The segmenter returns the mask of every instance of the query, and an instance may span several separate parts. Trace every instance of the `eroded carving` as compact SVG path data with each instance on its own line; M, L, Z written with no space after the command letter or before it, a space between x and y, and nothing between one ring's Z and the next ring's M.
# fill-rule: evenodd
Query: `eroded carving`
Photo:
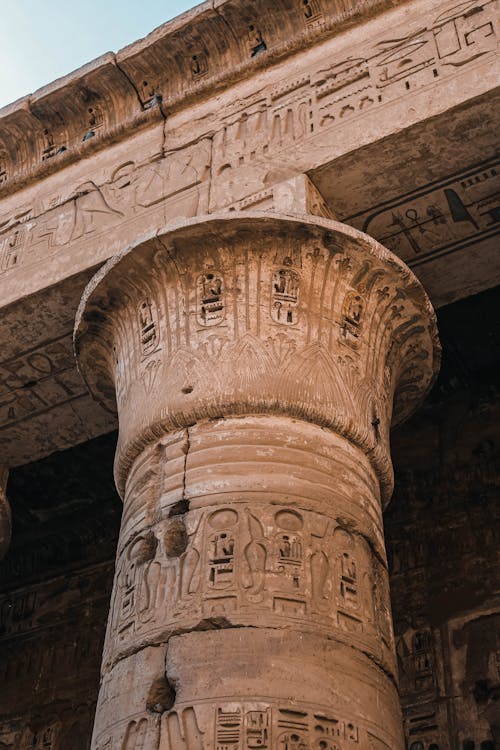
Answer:
M225 316L224 303L224 283L222 277L217 273L213 271L207 271L198 278L197 284L198 306L198 321L201 326L213 326L218 324L223 321Z
M77 327L77 347L88 383L100 396L104 373L96 380L86 358L86 336L93 336L92 363L101 344L85 321L106 320L103 355L112 383L117 372L121 430L116 466L124 481L125 508L103 668L112 683L127 659L168 640L167 666L187 696L194 672L181 679L186 658L175 654L201 632L246 629L257 638L266 626L273 635L285 625L291 638L316 638L326 646L332 633L347 677L368 690L350 663L355 658L376 672L373 685L385 693L380 705L389 706L393 689L394 653L387 573L381 541L380 485L390 481L387 439L391 408L384 382L398 376L404 412L412 406L411 393L429 381L436 343L429 331L429 305L408 270L356 232L326 220L237 214L233 218L214 218L181 226L165 238L158 236L109 265L88 289L105 300L109 275L120 275L124 296L119 305L92 315L90 299ZM258 747L325 750L369 742L365 729L355 720L333 717L331 709L288 707L257 699L246 709L231 686L235 699L183 703L182 697L163 723L160 747L195 747L209 740L217 750L239 750L246 741ZM144 359L160 341L162 354L157 353L149 391L146 387ZM397 747L400 733L394 707L389 722ZM156 487L154 494L145 490L148 464ZM136 318L139 308L141 337L131 336ZM344 348L345 326L357 346ZM238 664L248 658L246 649L234 656ZM219 668L210 651L206 664ZM285 698L286 687L272 688ZM109 356L110 337L116 350ZM254 680L251 666L244 670Z

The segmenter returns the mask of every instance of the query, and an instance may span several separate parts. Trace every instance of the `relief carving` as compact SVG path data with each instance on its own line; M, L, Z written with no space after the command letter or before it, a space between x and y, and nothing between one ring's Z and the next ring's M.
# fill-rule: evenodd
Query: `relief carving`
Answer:
M70 337L66 337L66 341L51 342L39 350L40 358L37 352L0 364L0 428L12 425L26 417L45 413L55 406L83 395L85 391L83 384L79 380L70 357ZM40 366L47 369L41 370Z
M437 184L423 185L408 196L393 200L390 204L374 208L360 216L346 219L394 251L413 267L422 264L430 255L434 257L443 256L467 246L471 242L496 236L499 230L500 204L498 197L500 185L499 159L491 159L483 165L472 165L461 174L448 177Z
M358 345L362 324L362 320L364 305L361 295L355 292L351 292L346 298L344 305L343 320L341 329L343 338L352 345Z
M299 0L300 5L302 5L303 14L307 24L311 25L318 21L322 16L322 14L319 0Z
M145 357L158 349L159 337L158 316L155 303L152 300L146 299L141 302L138 311L142 352Z
M20 750L57 750L57 743L61 728L59 722L55 722L35 731L27 728L23 734L21 741Z
M298 308L299 300L300 278L297 272L289 268L281 268L273 272L272 287L272 292L271 315L276 322L287 325L292 325L296 323L298 319Z
M207 56L202 52L198 52L192 55L190 65L191 73L193 80L200 78L208 73L208 65Z
M73 195L74 205L74 216L71 231L68 238L64 240L64 244L81 238L85 235L97 231L101 231L118 220L119 218L123 218L123 213L109 205L101 189L92 182L87 182L77 187Z
M306 143L320 133L334 127L341 127L354 118L372 115L375 108L437 83L496 50L497 41L494 2L490 1L479 6L461 3L452 5L437 16L420 19L419 31L408 35L406 25L393 30L390 38L374 40L369 46L344 60L338 59L326 66L312 68L259 93L259 97L242 111L233 109L226 117L220 130L214 138L214 157L217 163L213 191L213 207L220 207L243 200L265 190L267 177L266 160L292 145ZM434 218L432 213L413 219L402 215L400 220L417 236L415 221L428 232L426 240L430 243L435 226L440 233L444 228L439 225L439 215ZM305 23L313 27L322 23L321 9L318 0L300 0Z
M248 570L247 576L242 575L242 580L243 586L247 589L249 597L258 601L262 600L261 593L265 586L267 565L268 545L261 522L247 508L247 515L248 527L251 540L245 548L244 554Z
M159 750L204 750L204 742L203 738L204 734L199 728L194 707L187 707L180 711L172 711L162 718L162 723Z
M215 531L208 538L208 585L210 589L225 589L234 585L235 571L235 537L232 529L238 520L238 515L234 510L228 509L214 512L207 520L208 526Z
M64 247L83 242L113 227L118 227L137 214L148 216L157 204L167 202L171 208L173 215L192 216L197 213L200 202L199 187L208 177L211 160L210 139L204 139L196 144L167 154L163 158L139 164L129 161L119 164L114 170L109 181L99 185L91 181L83 183L65 197L55 196L45 211L36 215L32 209L19 217L0 222L0 274L20 265L38 263ZM89 119L96 118L94 129L99 127L99 113L95 105Z
M222 322L225 316L224 293L224 284L222 276L214 271L208 271L198 277L197 283L198 313L198 323L203 326L213 326Z
M160 521L149 535L138 537L126 546L117 569L112 629L108 636L107 650L125 647L136 635L153 636L159 630L177 628L190 619L223 615L238 620L256 616L263 622L266 617L284 618L305 625L313 613L317 626L353 633L367 643L371 643L379 628L389 644L387 605L374 600L370 558L364 544L342 528L335 525L331 530L328 520L318 514L300 512L286 506L277 511L263 506L258 513L249 505L239 503L237 507L220 507L215 510L190 511L182 522L184 541L174 552L172 546L172 521ZM379 620L374 620L374 611L378 606Z
M381 388L391 341L406 364L398 387L421 390L430 380L437 348L429 302L405 267L373 242L326 220L238 214L183 223L171 230L166 242L158 235L127 252L86 290L85 311L101 312L112 329L117 358L110 357L108 341L79 319L76 331L80 364L93 392L108 397L89 365L101 345L111 385L117 359L128 363L130 380L120 416L122 428L115 465L118 485L125 488L127 517L122 534L104 668L110 676L131 655L169 641L166 666L172 684L180 686L174 710L162 718L160 747L215 747L219 750L241 750L245 743L271 750L329 750L368 745L365 710L372 729L378 727L380 705L391 727L380 731L400 746L395 686L388 676L395 668L387 574L382 543L381 492L387 497L391 481L387 446L374 436L374 421L391 419L390 396ZM324 685L330 707L278 704L288 696L286 684L270 683L270 700L249 695L254 680L260 696L262 663L245 645L244 628L249 636L270 643L270 659L280 664L279 648L294 641L315 653L306 660L305 688L313 691L332 647L341 666L333 684ZM140 306L142 338L131 339L129 326L100 302L118 287L118 279L127 288L123 308L133 317ZM201 667L224 693L189 693L198 666L192 650L202 630L208 650ZM244 703L230 672L226 680L219 649L221 636L234 639L234 658L247 677ZM144 504L136 465L154 455L160 465L154 502ZM149 399L134 397L145 390L143 358L150 344L161 342L163 354ZM353 334L363 330L363 345L346 353L338 336L344 322ZM344 673L352 698L358 690L375 690L378 697L366 708L359 699L344 700L341 683ZM285 678L293 683L301 654L283 657ZM223 337L209 330L224 315ZM359 677L369 669L371 683ZM156 299L157 321L149 300ZM415 407L409 395L403 408ZM288 641L278 631L286 626Z
M147 719L142 719L138 721L131 721L127 727L120 750L143 750L145 743L148 726L148 722Z
M360 746L360 728L350 720L334 717L328 712L315 713L305 710L298 706L289 708L278 704L264 704L261 699L245 705L237 700L233 702L216 705L211 716L203 706L191 706L171 712L163 720L160 744L160 750L178 750L203 749L203 736L212 735L215 750L240 750L245 747L254 750L334 750ZM197 712L204 717L201 730Z

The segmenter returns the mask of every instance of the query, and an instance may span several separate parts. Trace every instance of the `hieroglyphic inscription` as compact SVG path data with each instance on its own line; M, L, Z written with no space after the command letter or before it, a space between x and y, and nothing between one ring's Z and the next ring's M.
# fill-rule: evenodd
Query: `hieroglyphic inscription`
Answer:
M249 103L236 105L225 115L215 114L212 208L226 206L264 189L263 175L251 176L254 165L295 144L304 143L331 127L342 126L354 116L372 116L374 108L460 73L466 67L495 52L497 41L496 0L479 4L473 0L452 4L433 17L422 19L417 32L408 33L406 28L395 29L389 38L376 39L368 49L305 71L259 92ZM0 219L0 274L25 263L36 263L64 247L125 224L139 214L145 216L158 205L168 203L171 216L191 216L208 208L199 188L207 178L211 160L210 135L196 144L171 152L163 158L135 163L131 160L116 164L108 180L102 184L86 181L65 195L53 196L45 213L28 206L28 213L21 217L18 210ZM414 253L416 245L429 243L433 236L464 228L468 210L476 224L475 210L468 209L468 202L456 191L443 198L453 219L444 223L442 203L426 205L423 213L416 207L408 207L409 213L396 214L393 227L386 234L402 235ZM489 194L477 209L486 224L496 221L498 210L493 194ZM206 72L204 53L196 50L190 60L192 77L202 77ZM305 23L319 23L321 18L319 4L310 0L303 7ZM89 114L87 135L100 127L101 117L97 104ZM249 33L254 49L265 43L259 30L255 28ZM0 156L0 182L8 171ZM56 148L54 141L46 153Z
M160 743L161 750L184 750L189 747L197 750L203 746L217 750L342 750L346 748L359 746L363 732L355 722L343 716L335 716L329 711L320 707L311 711L306 707L281 705L256 699L247 704L237 701L214 705L205 701L199 705L185 707L169 713L163 720ZM204 736L205 744L201 744Z
M185 541L178 545L173 542L178 532L171 521L161 521L146 535L138 536L124 550L118 562L112 614L112 628L108 648L122 648L139 634L154 634L158 628L178 627L181 622L196 617L233 616L245 623L259 614L260 622L266 616L272 623L276 618L306 624L313 615L316 627L333 628L370 640L380 626L386 634L386 621L381 625L376 619L376 611L388 612L389 603L374 602L373 595L389 596L379 580L384 574L382 570L377 570L377 581L372 580L370 551L364 541L317 514L284 508L273 512L269 509L257 517L249 506L239 504L237 507L191 512L186 522Z
M40 414L58 405L86 394L86 389L74 367L71 334L52 340L25 354L0 363L0 428L8 427L22 419Z
M146 217L155 211L155 206L167 202L172 207L172 215L192 216L197 213L201 199L200 186L207 179L210 162L210 139L203 139L199 143L150 161L127 161L115 166L107 180L101 184L87 181L70 190L66 195L54 196L44 210L29 207L18 210L9 216L0 216L0 274L23 265L37 263L63 248L69 246L77 246L107 231L124 225L139 215Z
M144 299L139 306L138 312L141 340L141 344L143 355L146 356L152 353L157 349L159 337L158 322L158 318L155 304L148 299Z
M344 59L334 59L320 67L308 70L260 92L244 109L235 105L214 138L215 185L213 189L213 205L219 207L241 201L251 194L264 191L264 183L255 165L296 144L307 142L328 129L346 124L354 117L373 116L374 109L459 73L467 66L489 54L495 54L497 42L497 0L479 4L474 0L451 4L439 14L420 19L418 30L408 34L407 25L395 28L387 39L383 37ZM304 6L305 19L314 23L318 17L318 6L311 2Z
M401 687L403 694L426 691L434 687L436 678L434 671L433 636L430 628L416 630L409 630L399 637L396 643L396 650L399 660Z
M211 270L200 275L197 282L198 316L198 323L203 326L211 326L216 325L224 320L225 315L224 308L224 284L222 276L215 271Z
M423 185L411 193L357 215L353 215L345 220L373 236L412 266L417 266L432 257L443 256L466 247L473 243L495 237L500 232L500 160L494 159L482 164L475 166L430 185Z
M271 297L272 301L271 314L274 321L287 325L291 325L297 322L298 314L297 310L299 301L300 278L297 272L289 268L281 268L274 271L272 281L272 293Z
M341 329L343 338L348 342L352 344L358 343L361 327L362 317L364 305L361 295L354 292L347 294L344 304L342 328Z

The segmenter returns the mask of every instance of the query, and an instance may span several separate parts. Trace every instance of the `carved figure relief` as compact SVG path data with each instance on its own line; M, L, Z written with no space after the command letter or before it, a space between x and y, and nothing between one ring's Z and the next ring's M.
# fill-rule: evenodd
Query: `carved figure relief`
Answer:
M74 196L74 220L70 236L68 241L73 241L82 237L99 229L103 229L123 216L122 212L111 207L104 196L102 190L93 183L89 181L79 186L76 190Z
M99 128L103 127L104 123L104 116L102 108L99 104L95 103L87 109L88 115L88 126L94 131Z
M38 215L31 211L20 219L13 216L7 225L0 221L0 274L22 263L38 263L65 245L86 241L90 235L98 234L138 213L148 215L159 202L168 201L173 215L191 216L196 214L200 199L198 186L207 179L211 159L210 140L204 139L198 143L171 153L161 159L139 164L129 161L117 165L109 182L99 185L90 180L80 185L65 200L58 195L45 211ZM100 127L102 113L97 105L92 105L88 120L96 123L86 135ZM18 224L21 220L25 226L12 226L13 218ZM55 145L49 148L55 155Z
M42 144L41 156L41 160L44 161L48 159L53 157L56 153L56 147L53 136L48 129L44 129L41 140Z

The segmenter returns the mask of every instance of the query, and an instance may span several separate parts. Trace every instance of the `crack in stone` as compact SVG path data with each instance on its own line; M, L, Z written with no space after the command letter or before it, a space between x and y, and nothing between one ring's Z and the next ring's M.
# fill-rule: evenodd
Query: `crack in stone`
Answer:
M183 474L182 485L182 493L181 502L189 502L186 497L187 481L187 466L188 456L190 448L190 442L189 427L187 427L184 433L185 441L183 446L184 458Z

